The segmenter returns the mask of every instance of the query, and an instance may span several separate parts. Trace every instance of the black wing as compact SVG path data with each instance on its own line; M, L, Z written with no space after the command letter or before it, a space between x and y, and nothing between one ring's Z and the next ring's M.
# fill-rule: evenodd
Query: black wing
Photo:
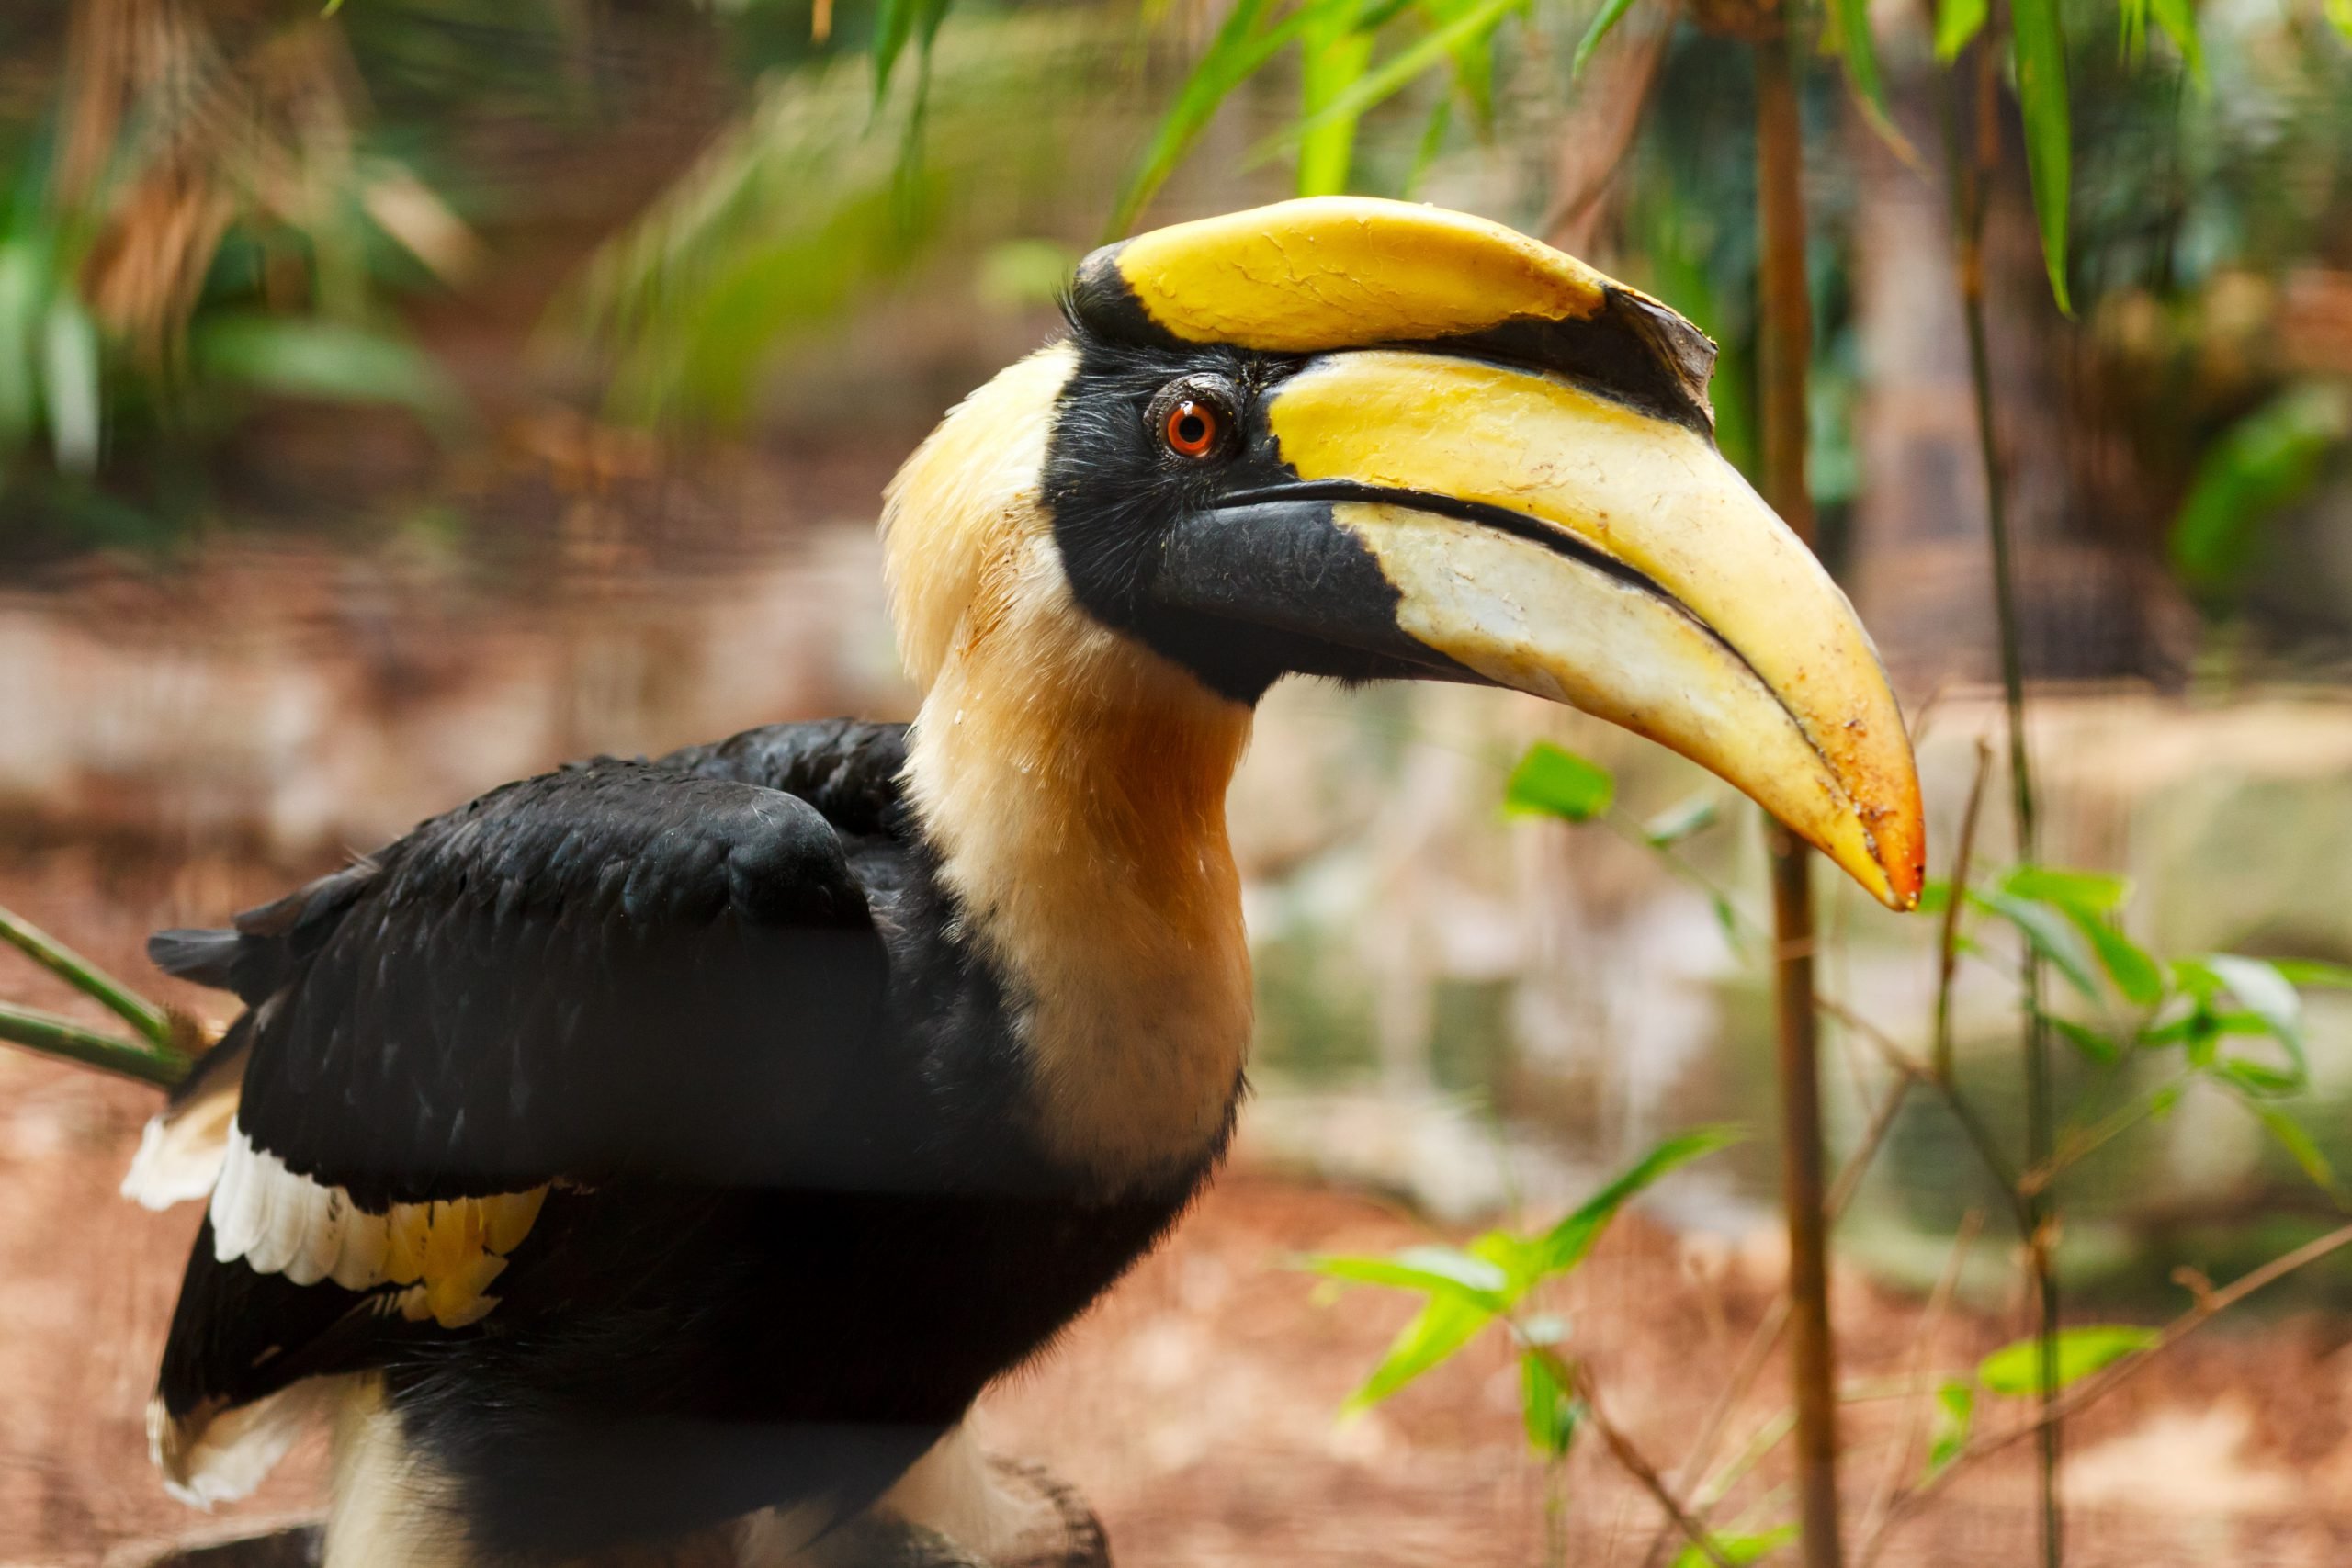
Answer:
M364 868L316 886L334 909L282 911L282 954L252 966L281 983L257 1001L238 1123L255 1146L368 1206L515 1190L560 1176L588 1182L628 1170L737 1184L809 1177L827 1156L855 1156L841 1120L880 1005L884 953L839 836L814 806L780 791L631 763L600 762L511 785L422 829Z
M457 1303L482 1282L447 1272L535 1260L517 1249L551 1183L574 1190L628 1178L703 1187L864 1185L887 1177L907 1131L902 1079L878 1035L888 960L844 840L816 803L742 776L793 782L846 739L780 738L776 731L681 756L679 765L598 761L503 788L435 821L346 870L246 915L232 931L163 933L153 945L158 963L192 977L232 987L249 1004L221 1049L245 1057L236 1128L249 1149L243 1174L280 1168L300 1180L283 1190L357 1235L360 1221L374 1225L379 1253L337 1263L331 1246L305 1273L300 1236L280 1247L248 1235L223 1247L209 1221L192 1258L165 1358L162 1393L174 1446L192 1453L218 1409L256 1400L303 1376L369 1364L393 1339L467 1330L434 1289L437 1278L424 1257L436 1236L450 1243L437 1283ZM843 807L878 780L895 735L851 750L866 759L811 792ZM452 1213L478 1228L462 1241L436 1228ZM851 833L880 823L884 804L868 799Z

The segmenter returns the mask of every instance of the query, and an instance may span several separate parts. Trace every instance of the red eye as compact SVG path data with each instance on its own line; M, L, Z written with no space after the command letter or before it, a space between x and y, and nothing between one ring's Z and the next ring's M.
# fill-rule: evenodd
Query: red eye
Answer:
M1221 414L1207 401L1187 399L1178 402L1168 411L1163 429L1165 442L1170 450L1189 459L1206 457L1216 445L1222 428Z

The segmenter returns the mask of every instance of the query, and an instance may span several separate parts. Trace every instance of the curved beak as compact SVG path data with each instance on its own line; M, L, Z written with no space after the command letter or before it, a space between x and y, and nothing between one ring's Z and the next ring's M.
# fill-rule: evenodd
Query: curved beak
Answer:
M1375 349L1322 355L1275 388L1263 407L1278 479L1187 519L1169 545L1152 590L1160 602L1356 649L1415 673L1481 680L1570 705L1664 743L1737 786L1893 908L1917 904L1925 863L1920 790L1906 732L1876 654L1847 600L1815 558L1693 424L1643 412L1559 377L1425 351Z

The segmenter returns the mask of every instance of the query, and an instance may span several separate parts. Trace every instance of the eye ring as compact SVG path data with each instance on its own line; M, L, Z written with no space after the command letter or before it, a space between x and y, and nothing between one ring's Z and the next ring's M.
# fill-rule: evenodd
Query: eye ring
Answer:
M1230 449L1238 423L1233 411L1237 403L1218 378L1193 376L1168 384L1153 400L1147 414L1147 428L1166 457L1184 464L1201 464Z

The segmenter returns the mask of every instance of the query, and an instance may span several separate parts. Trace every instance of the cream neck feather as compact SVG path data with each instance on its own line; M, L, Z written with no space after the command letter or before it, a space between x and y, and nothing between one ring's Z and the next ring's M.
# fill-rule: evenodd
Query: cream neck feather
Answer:
M1057 395L1075 365L1075 350L1062 344L1015 365L961 405L900 471L888 494L883 527L893 610L907 666L926 693L910 739L906 786L976 942L1012 978L1018 1027L1040 1084L1039 1129L1050 1151L1114 1189L1174 1172L1206 1153L1226 1125L1251 1027L1250 969L1224 811L1225 793L1249 737L1250 709L1213 694L1187 671L1096 621L1074 601L1038 492Z

